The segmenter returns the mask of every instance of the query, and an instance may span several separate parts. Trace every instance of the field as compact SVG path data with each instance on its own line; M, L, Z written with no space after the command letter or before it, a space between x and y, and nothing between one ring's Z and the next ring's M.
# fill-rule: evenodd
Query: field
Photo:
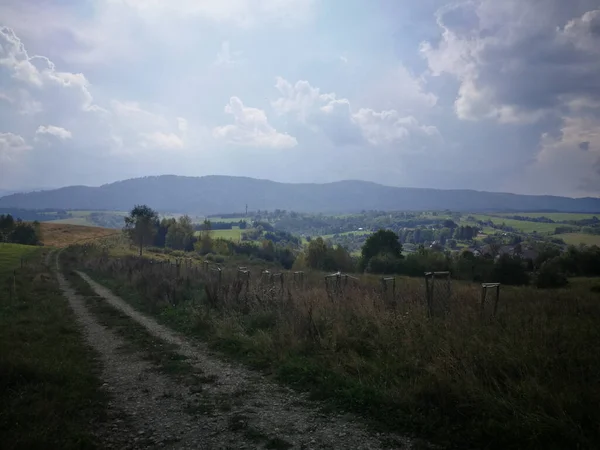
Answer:
M580 233L569 233L565 234L560 234L553 236L557 238L563 239L566 244L571 245L576 245L583 244L591 246L594 245L600 246L600 235L595 235Z
M92 435L92 424L102 419L106 399L100 392L95 357L85 345L70 308L61 293L54 278L40 262L42 248L9 244L0 244L0 434L2 438L2 448L7 450L43 448L78 449L91 449L98 448ZM21 258L26 258L27 262L21 269ZM14 269L17 275L13 278Z
M236 242L242 241L241 240L242 229L236 228L226 230L212 230L211 235L213 239L219 239L217 238L229 240ZM196 232L196 236L200 236L201 232Z
M20 265L21 259L30 257L40 250L38 247L6 243L0 243L0 270L7 272Z
M600 214L571 213L547 213L525 212L521 212L517 213L504 213L494 214L497 216L515 216L515 215L534 218L546 217L557 222L564 221L577 220L590 219L595 216L600 218Z
M122 232L118 230L96 227L62 224L58 224L53 222L41 222L42 241L45 246L60 247L64 247L72 244L78 242L100 238L113 235L118 235Z
M477 220L486 221L491 220L494 224L499 225L503 223L506 225L514 228L525 233L532 233L534 232L542 234L552 234L559 225L551 223L545 223L525 221L510 219L506 219L502 217L497 217L489 215L475 214L471 215Z

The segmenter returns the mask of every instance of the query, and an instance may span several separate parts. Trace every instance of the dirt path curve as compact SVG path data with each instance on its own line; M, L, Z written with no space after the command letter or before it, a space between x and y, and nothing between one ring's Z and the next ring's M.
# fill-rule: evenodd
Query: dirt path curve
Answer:
M206 347L188 340L137 311L120 298L82 273L78 273L100 297L141 325L153 336L174 345L175 352L183 356L207 381L198 388L151 371L151 364L136 356L122 354L118 349L124 342L111 331L100 325L58 271L59 282L84 328L89 342L101 355L104 368L103 377L115 403L127 417L132 429L128 431L131 436L130 448L235 449L408 449L412 448L411 439L391 434L370 432L359 419L351 415L323 414L317 402L308 401L307 396L269 381L262 376L233 363L226 363L212 355ZM206 408L207 398L222 406L225 398L226 408ZM122 441L116 445L124 449Z

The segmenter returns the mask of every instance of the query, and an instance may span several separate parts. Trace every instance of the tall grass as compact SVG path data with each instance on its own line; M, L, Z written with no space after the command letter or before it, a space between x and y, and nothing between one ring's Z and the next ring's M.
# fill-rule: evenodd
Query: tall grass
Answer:
M363 277L356 286L349 285L341 295L327 295L321 274L308 273L303 288L288 282L283 289L253 281L247 290L233 272L224 272L220 286L209 273L193 267L180 270L179 277L173 271L129 257L116 262L109 257L89 252L84 259L76 249L70 253L71 264L79 264L140 308L183 332L202 337L215 347L254 366L271 371L282 380L311 391L316 397L332 399L344 408L357 411L399 431L412 431L446 445L488 448L597 448L600 444L600 355L597 350L600 334L600 297L584 285L556 291L545 291L532 288L503 288L499 313L495 320L482 320L479 308L479 285L455 282L448 317L430 320L426 313L423 280L402 278L397 287L399 295L393 304L380 293L376 278Z

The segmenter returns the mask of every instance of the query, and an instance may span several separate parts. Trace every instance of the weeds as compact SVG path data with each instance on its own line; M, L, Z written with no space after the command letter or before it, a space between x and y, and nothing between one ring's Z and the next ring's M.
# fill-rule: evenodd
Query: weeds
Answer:
M83 344L83 340L73 315L55 280L40 263L42 259L38 256L32 256L25 268L16 270L15 280L17 296L11 299L4 287L0 287L0 432L3 449L31 449L35 448L86 449L100 448L93 432L97 425L103 421L107 399L100 389L99 370L96 354ZM0 257L0 280L4 280L18 265L19 258L36 247L13 246L9 253L3 245Z
M374 280L364 277L359 284L333 297L326 295L321 277L307 273L303 289L275 289L252 282L248 288L237 284L233 275L224 274L219 285L202 271L174 275L138 261L121 262L119 271L108 256L88 254L84 260L74 249L70 257L132 304L182 332L201 337L217 349L273 374L279 379L312 393L313 398L334 400L341 407L377 420L379 424L400 431L413 431L441 443L490 448L594 448L600 445L600 409L600 357L594 345L600 338L600 304L596 293L576 283L571 288L549 292L527 287L504 289L496 320L482 322L479 308L480 286L455 282L448 317L428 319L424 302L425 291L422 280L401 278L397 288L400 300L391 308L383 302ZM167 297L159 293L166 286L174 294Z

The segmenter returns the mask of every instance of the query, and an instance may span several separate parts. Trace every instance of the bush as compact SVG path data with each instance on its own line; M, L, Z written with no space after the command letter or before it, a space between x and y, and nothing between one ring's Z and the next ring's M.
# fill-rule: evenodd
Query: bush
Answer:
M569 283L567 278L564 273L560 269L560 263L559 258L553 258L543 263L536 277L536 286L539 288L559 288L567 286Z
M365 271L376 274L392 274L399 273L401 269L402 260L396 256L392 255L388 253L383 253L370 258Z
M508 285L524 285L529 284L529 278L525 266L520 258L514 258L508 255L502 255L494 265L492 273L493 281Z

